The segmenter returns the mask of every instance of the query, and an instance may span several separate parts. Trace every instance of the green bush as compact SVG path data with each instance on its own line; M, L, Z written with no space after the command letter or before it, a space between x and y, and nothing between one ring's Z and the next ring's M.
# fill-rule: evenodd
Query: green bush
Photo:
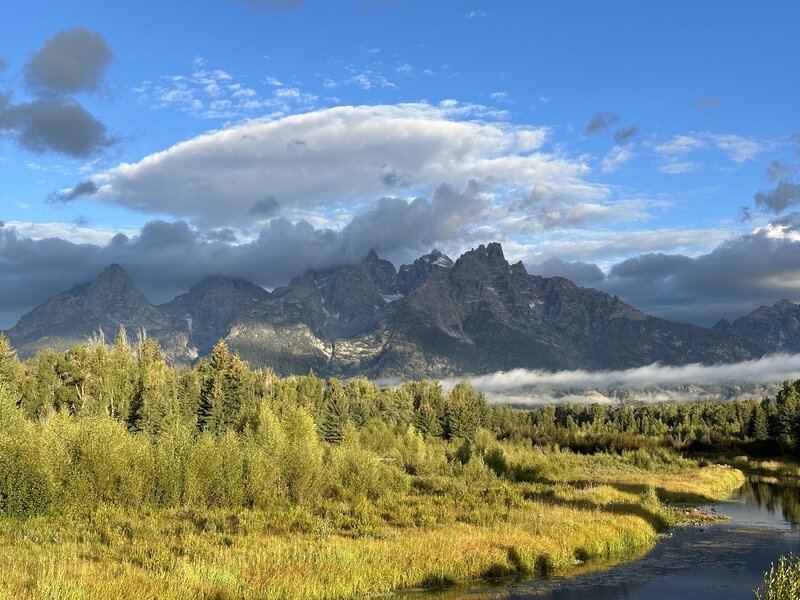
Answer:
M358 433L352 425L347 425L344 430L343 442L337 447L333 448L330 455L330 469L335 482L344 494L357 497L362 496L374 500L405 490L408 486L407 477L395 467L382 463L375 454L362 448L358 438Z
M74 419L64 414L59 414L50 419L44 432L45 444L56 482L56 494L76 504L89 505L104 502L130 506L139 505L151 495L153 478L152 459L148 435L129 433L123 424L107 416Z
M41 512L46 509L52 496L52 483L45 455L35 426L26 420L22 411L16 407L16 399L4 384L0 383L0 514L13 515L25 515Z
M284 476L289 496L292 501L299 503L307 502L316 495L322 485L323 457L323 450L317 434L317 428L311 415L305 408L290 407L283 416L282 424L286 440L286 444L281 456L281 472Z
M194 428L185 423L175 422L162 429L157 436L153 438L152 448L154 477L153 484L153 490L154 500L157 505L167 507L176 507L182 504L186 490L187 480L187 467L192 447L194 443Z
M0 514L13 515L25 515L41 512L48 507L51 496L52 486L36 438L30 434L27 426L12 436L0 432Z
M764 575L764 583L754 591L754 595L757 600L795 600L800 598L800 558L790 554L779 558L777 567L773 563Z

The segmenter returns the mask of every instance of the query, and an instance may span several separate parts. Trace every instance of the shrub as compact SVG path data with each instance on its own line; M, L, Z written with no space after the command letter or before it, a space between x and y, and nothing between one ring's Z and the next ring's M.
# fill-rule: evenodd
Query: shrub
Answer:
M407 488L407 478L396 468L382 463L375 454L362 448L358 438L358 433L352 425L347 425L344 430L344 436L342 444L331 451L331 472L335 481L340 487L343 493L357 497L363 496L373 500L392 494Z
M194 428L187 423L175 422L163 428L153 440L152 448L154 473L153 490L154 500L159 506L172 507L179 506L182 502L186 489L187 467L194 439Z
M778 566L771 564L770 569L764 575L764 583L754 591L755 599L760 600L795 600L800 597L800 558L790 554L779 558Z
M44 437L50 463L57 483L55 492L61 497L76 504L91 504L107 502L130 506L137 506L150 495L153 478L151 453L148 436L129 433L122 424L106 416L75 419L65 414L59 414L50 419L45 428Z
M283 416L282 424L286 440L286 444L281 457L281 472L284 476L289 495L292 500L299 503L307 502L320 489L322 476L323 451L318 437L315 423L309 412L305 408L290 407Z
M43 511L48 505L51 498L52 484L37 428L26 420L22 412L16 405L16 399L4 384L0 382L0 514L13 515L26 515Z

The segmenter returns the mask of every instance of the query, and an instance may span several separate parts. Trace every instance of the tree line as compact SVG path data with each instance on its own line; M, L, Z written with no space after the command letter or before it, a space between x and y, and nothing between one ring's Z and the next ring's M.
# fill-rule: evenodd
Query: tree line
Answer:
M683 451L699 444L772 443L779 448L794 448L800 438L800 382L787 382L775 401L703 402L641 406L564 404L527 409L493 406L465 380L446 391L438 381L416 381L384 389L361 377L345 381L313 375L279 377L269 369L253 370L221 341L192 367L168 366L158 342L143 336L132 344L122 331L111 345L100 337L62 352L45 349L23 363L0 333L0 513L25 515L64 505L92 505L105 502L130 506L197 507L231 506L260 508L307 503L318 497L377 500L385 495L409 490L415 477L441 475L464 477L491 476L531 480L535 474L512 465L513 448L569 448L582 452L628 452L661 446Z

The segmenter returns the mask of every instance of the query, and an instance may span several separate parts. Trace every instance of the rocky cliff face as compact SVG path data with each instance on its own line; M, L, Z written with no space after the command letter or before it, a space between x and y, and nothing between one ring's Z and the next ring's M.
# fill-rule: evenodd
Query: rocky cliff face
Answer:
M781 351L793 353L800 352L800 304L796 304L784 298L771 306L762 306L756 309L748 315L738 318L732 323L725 320L720 321L713 327L714 331L737 336L749 340L773 351Z
M765 352L760 343L699 327L673 323L646 315L613 296L577 286L564 278L545 278L528 274L522 264L509 265L499 244L488 244L465 253L455 262L436 250L397 270L372 251L359 263L319 272L310 271L271 293L245 280L210 277L166 305L152 306L118 265L109 266L97 279L55 296L23 317L8 336L24 357L47 345L61 349L80 342L100 328L108 333L122 326L130 330L145 329L160 341L172 360L184 362L209 352L216 339L223 338L254 366L269 366L283 374L315 371L322 374L415 377L431 377L523 368L569 369L576 368L628 368L658 361L669 364L728 362L752 358Z
M63 350L82 342L94 333L102 332L113 339L121 327L132 333L144 330L162 340L166 350L185 345L185 340L175 339L181 337L170 318L151 304L119 265L113 264L108 267L93 281L78 285L51 298L28 313L8 332L9 338L22 356L28 356L45 347ZM179 358L173 353L172 358Z
M255 307L269 298L270 294L262 288L242 279L236 279L214 276L205 279L190 289L188 293L179 296L170 302L158 307L171 321L175 328L185 331L189 344L201 354L209 353L218 340L227 336L231 326L236 319L253 311Z
M576 368L628 368L658 361L669 364L729 362L751 358L764 352L759 346L716 333L700 327L674 323L645 315L616 298L595 290L582 288L563 278L545 278L529 275L521 264L509 265L499 244L490 244L465 253L451 268L434 271L403 300L387 308L381 328L387 338L384 351L371 367L375 373L423 376L487 372L517 368L571 369Z

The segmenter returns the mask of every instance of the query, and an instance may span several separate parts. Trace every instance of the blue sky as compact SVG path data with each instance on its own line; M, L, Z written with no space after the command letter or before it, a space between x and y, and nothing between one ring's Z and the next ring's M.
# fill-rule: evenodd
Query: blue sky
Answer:
M613 293L658 316L709 324L785 297L800 301L800 236L795 208L800 205L796 37L800 6L795 2L569 2L208 0L189 3L26 2L13 5L0 27L0 241L0 275L9 283L0 294L0 327L9 327L21 314L51 294L94 275L106 262L121 261L154 302L164 301L209 273L244 276L270 289L303 270L356 260L371 247L398 264L436 246L453 255L480 243L501 241L509 259L523 260L530 272L566 276Z

